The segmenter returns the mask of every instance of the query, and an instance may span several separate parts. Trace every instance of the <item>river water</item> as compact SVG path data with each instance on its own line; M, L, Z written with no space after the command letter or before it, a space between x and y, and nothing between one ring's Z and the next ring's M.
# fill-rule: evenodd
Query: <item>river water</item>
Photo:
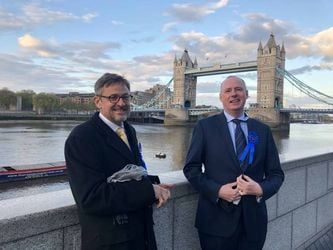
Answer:
M69 121L2 121L0 124L0 166L10 165L9 166L17 165L64 161L63 149L65 140L70 132L79 122ZM183 166L193 127L165 127L160 124L133 124L137 131L137 135L142 144L144 158L148 167L148 171L152 174L156 174L181 169ZM281 160L285 161L324 153L333 152L333 124L296 124L291 124L289 134L285 133L274 133L274 137L278 148ZM38 192L44 192L68 188L67 177L57 177L46 180L32 180L8 184L0 184L0 199L32 194ZM159 159L154 156L160 152L164 153L168 156L164 159Z

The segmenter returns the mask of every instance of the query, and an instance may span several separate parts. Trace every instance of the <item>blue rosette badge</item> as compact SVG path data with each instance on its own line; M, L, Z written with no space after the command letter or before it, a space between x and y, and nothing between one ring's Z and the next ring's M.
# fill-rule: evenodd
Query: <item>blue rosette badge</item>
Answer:
M145 162L143 158L142 151L142 146L140 142L138 143L139 155L139 156L141 160L142 166L143 168L147 169L146 163Z
M248 143L241 155L239 159L242 163L243 162L248 154L249 154L248 163L250 166L253 162L254 155L255 149L255 145L258 144L259 140L259 138L256 132L252 131L249 131L248 134Z

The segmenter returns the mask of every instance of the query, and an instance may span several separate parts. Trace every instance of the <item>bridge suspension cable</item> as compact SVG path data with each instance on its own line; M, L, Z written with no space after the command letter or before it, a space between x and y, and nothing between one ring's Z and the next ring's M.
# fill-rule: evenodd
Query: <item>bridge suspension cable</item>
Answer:
M159 108L156 106L161 103L160 100L160 98L166 91L170 86L173 80L173 78L171 78L167 84L163 86L165 87L159 92L151 99L145 103L141 105L134 105L134 109L139 110L153 108ZM168 96L164 102L168 102L170 100L171 96Z
M329 105L333 105L333 97L319 91L309 86L300 80L295 77L294 75L289 72L285 70L280 68L276 68L277 72L287 79L292 85L293 86L300 90L303 93L312 98L316 100L324 103Z

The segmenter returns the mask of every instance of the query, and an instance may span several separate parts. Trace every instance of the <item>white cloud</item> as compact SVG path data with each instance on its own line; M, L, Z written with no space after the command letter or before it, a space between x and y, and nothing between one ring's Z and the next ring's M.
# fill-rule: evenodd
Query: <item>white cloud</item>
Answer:
M290 73L295 74L301 74L306 72L310 72L314 70L315 71L325 70L329 70L333 71L333 63L321 63L318 65L306 65L299 68L295 68L295 69L289 71Z
M0 7L0 31L3 30L7 30L19 28L23 26L24 24L24 20L13 13L5 9Z
M113 20L111 21L112 25L119 26L125 24L123 22L115 20Z
M89 13L87 14L86 14L81 17L84 22L91 22L92 20L93 19L99 15L96 13Z
M32 23L39 24L45 22L49 23L50 22L64 21L69 20L78 19L78 17L71 13L59 11L50 10L45 8L43 8L35 4L28 4L23 6L22 10L24 15L27 20L28 23Z
M26 34L21 37L18 38L18 43L21 48L26 52L29 53L29 52L36 53L40 56L43 57L48 57L55 56L56 50L51 48L54 48L54 46L45 42L44 42L37 38L29 34Z
M200 66L209 65L216 63L222 63L236 62L256 59L256 51L259 41L247 42L249 39L245 32L236 39L238 33L211 37L200 32L190 31L170 38L174 45L171 51L167 51L158 55L152 55L138 56L128 60L116 60L111 57L112 53L107 53L109 51L122 49L120 44L109 42L105 43L89 42L80 42L59 44L54 41L52 42L44 41L35 37L30 34L26 34L19 38L19 44L26 53L35 53L36 59L48 56L47 61L44 61L44 66L58 71L63 70L69 77L82 75L84 79L91 79L98 76L106 71L119 73L124 75L133 83L132 90L142 90L144 86L151 86L158 83L165 85L167 81L161 79L169 79L172 75L172 64L175 54L181 55L184 48L188 48L192 61L196 57ZM327 63L316 66L305 66L299 69L299 72L317 70L320 68L332 69L332 65ZM198 86L198 93L207 93L212 92L216 81L212 81L205 86ZM246 73L242 76L252 80L256 78L256 74L252 73ZM269 33L262 31L266 35L260 34L265 38L264 43L268 40ZM55 68L59 63L59 68ZM82 72L88 72L86 75ZM54 59L50 58L51 55Z
M1 70L0 79L0 86L7 87L13 91L17 91L25 89L31 89L37 92L43 92L66 93L72 89L72 91L76 88L72 88L69 86L76 86L80 84L84 87L84 82L79 78L68 75L62 70L57 70L47 66L48 65L38 65L29 60L23 59L25 58L0 53L0 66Z
M196 105L210 105L215 106L221 108L222 106L222 105L219 99L219 93L197 93L197 98Z
M172 30L176 27L178 23L176 22L169 22L165 24L164 24L162 28L162 32L166 32Z
M324 57L325 60L332 61L333 59L333 27L331 27L327 29L318 33L311 37L309 39L310 46L313 53Z
M267 37L272 31L276 37L280 37L280 39L284 39L285 34L293 34L294 27L288 22L283 20L270 17L265 14L261 13L248 13L243 15L245 22L243 25L239 26L235 33L230 35L234 37L235 40L239 40L243 42L248 42L252 43L254 42L258 43L260 41L266 42Z
M178 52L183 50L185 47L189 52L191 57L197 57L198 62L200 66L204 66L207 64L212 65L216 63L220 63L225 64L225 63L245 61L252 60L256 60L256 49L259 43L258 41L251 43L244 42L241 40L234 39L232 36L225 35L210 37L200 32L191 31L182 33L178 36L170 38L174 43L173 49Z
M307 36L297 33L294 27L285 21L269 17L260 13L244 14L245 24L238 26L232 33L226 34L221 33L213 36L194 30L169 37L171 50L158 53L153 52L125 60L119 60L113 51L122 52L123 48L120 43L110 41L104 42L98 42L86 41L61 43L55 40L51 41L34 36L32 32L23 34L18 39L20 58L12 58L8 55L0 55L3 60L0 64L0 86L14 82L14 76L8 74L5 70L16 69L19 76L16 87L26 88L26 80L33 82L36 87L35 91L44 91L54 85L54 92L62 90L91 91L93 82L105 72L115 72L126 76L132 83L132 90L143 90L157 83L164 84L172 77L174 55L180 56L186 47L193 61L196 57L200 66L255 60L259 41L265 44L271 31L275 34L277 44L284 42L286 48L288 60L298 57L317 57L325 60L314 65L307 65L293 70L294 74L324 69L333 71L333 65L329 62L333 57L333 28L329 28L320 32ZM98 15L91 13L80 17L68 12L53 11L34 5L26 5L21 15L0 9L0 29L26 27L61 21L81 20L90 21ZM179 5L174 5L169 15L173 18L171 22L164 25L163 30L167 31L177 26L180 21L185 22L195 21L218 10L226 5L229 1L219 1L214 3L200 6L191 4ZM198 99L206 98L208 105L215 94L215 86L218 81L207 81L205 85L198 85ZM155 38L147 37L140 39L129 39L136 43L145 42L151 42ZM256 74L252 73L242 74L248 80L256 80ZM116 21L112 21L113 25L120 25L123 23ZM196 9L195 16L190 19Z
M42 57L51 57L62 58L70 61L74 60L81 61L83 65L87 59L95 60L98 63L96 60L101 59L109 59L108 51L114 49L118 49L122 46L118 43L112 42L106 42L102 43L96 42L76 42L59 44L58 42L54 41L43 41L35 37L30 34L26 34L18 38L18 43L25 53L29 53L32 57L34 53Z
M285 93L284 96L284 106L285 108L289 108L290 106L294 106L302 108L322 108L331 109L332 107L331 105L325 104L314 99L303 94L301 95L298 94L294 95L289 93Z
M21 9L14 12L4 8L0 8L0 30L26 29L30 29L37 26L41 26L54 23L61 22L66 22L78 20L81 20L85 22L89 22L99 14L95 13L88 13L81 16L78 16L72 13L58 10L53 10L46 8L44 8L34 2L29 4L23 5Z
M202 19L206 16L215 13L219 9L224 7L228 4L229 0L221 0L214 3L208 3L200 5L190 3L180 4L173 4L172 6L164 15L170 17L172 21L165 23L162 28L162 32L165 32L173 30L181 23L187 23L200 21Z
M321 59L326 62L330 62L333 61L333 27L330 27L327 29L319 32L308 36L296 33L291 32L284 34L283 38L286 45L287 53L287 57L290 59L301 57L308 57L317 58Z
M221 8L222 8L228 4L228 0L221 0L215 3L209 3L201 5L191 4L193 3L178 4L174 4L173 3L172 8L165 14L170 16L176 20L182 22L190 22L197 21L210 14L215 13L215 11Z
M39 47L41 45L41 41L38 39L33 37L29 34L25 34L25 35L19 38L18 39L19 44L23 47L28 48L32 48Z

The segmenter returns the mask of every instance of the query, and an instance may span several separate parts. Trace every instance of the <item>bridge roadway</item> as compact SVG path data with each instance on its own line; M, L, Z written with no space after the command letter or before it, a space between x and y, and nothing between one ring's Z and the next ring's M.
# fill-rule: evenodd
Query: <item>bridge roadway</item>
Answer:
M147 119L149 118L157 120L164 121L165 117L165 110L163 109L152 109L154 108L146 109L141 109L135 108L133 109L132 109L130 118L135 119L133 120L142 119ZM191 116L197 116L208 113L216 112L216 113L221 111L221 109L215 108L194 108L192 109L188 109L190 117Z

